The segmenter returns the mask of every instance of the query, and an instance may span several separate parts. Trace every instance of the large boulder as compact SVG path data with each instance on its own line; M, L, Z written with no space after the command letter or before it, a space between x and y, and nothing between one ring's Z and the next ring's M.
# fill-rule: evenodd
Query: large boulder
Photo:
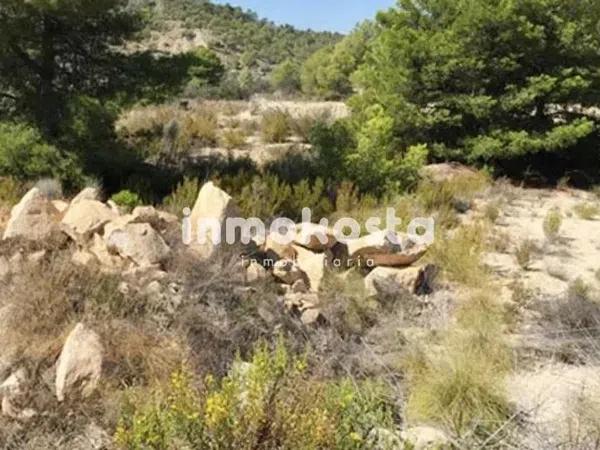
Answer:
M296 228L296 237L294 241L297 244L310 250L317 251L324 251L333 247L337 242L332 230L319 224L307 223L299 223Z
M61 223L64 232L76 241L86 240L96 233L101 231L106 224L118 217L109 207L99 201L83 199L71 205L65 214Z
M357 265L372 267L379 266L402 267L411 265L421 258L427 250L428 246L414 243L408 236L401 233L396 233L389 230L384 230L365 236L361 238L347 241L348 252L353 263Z
M116 251L121 257L130 259L136 264L143 267L156 265L161 263L170 255L170 249L158 232L155 231L150 224L144 223L130 223L120 228L116 228L105 234L104 239L109 249Z
M74 394L79 394L85 397L89 396L96 388L101 376L104 350L99 337L95 332L79 322L69 335L64 345L57 363L55 385L57 399L61 401Z
M52 234L57 228L57 224L59 219L59 213L49 200L47 199L39 189L34 187L21 199L19 203L12 208L10 218L8 222L3 235L3 239L21 237L30 240L41 240L46 238Z
M219 246L213 242L212 235L213 230L209 227L201 231L199 226L201 222L209 223L209 221L220 227L220 235L221 245L226 245L226 228L225 226L227 218L239 216L238 210L231 196L222 190L215 186L212 182L207 182L201 189L190 215L192 247L203 257L211 257ZM203 231L204 242L199 242L199 234Z

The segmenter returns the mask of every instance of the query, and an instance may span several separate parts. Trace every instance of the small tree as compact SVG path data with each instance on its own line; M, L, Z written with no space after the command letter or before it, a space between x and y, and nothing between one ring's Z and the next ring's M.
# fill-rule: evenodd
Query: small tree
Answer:
M271 85L274 90L278 90L288 94L294 93L300 90L300 81L299 68L298 64L289 59L276 66L271 75Z

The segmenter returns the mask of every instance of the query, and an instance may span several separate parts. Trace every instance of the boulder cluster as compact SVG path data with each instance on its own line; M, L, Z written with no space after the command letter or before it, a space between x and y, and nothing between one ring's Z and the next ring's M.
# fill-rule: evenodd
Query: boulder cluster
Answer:
M283 245L272 235L243 244L237 241L232 248L240 258L236 267L242 272L232 275L250 285L263 282L277 282L281 302L306 325L317 325L322 319L318 292L328 270L343 274L355 266L363 273L366 292L375 296L383 285L415 294L428 293L435 271L432 266L415 266L428 248L410 241L406 235L396 234L399 241L393 239L388 230L347 242L338 241L331 230L316 224L296 224L293 242ZM160 293L166 290L162 285L168 278L164 263L176 252L168 243L167 233L181 230L179 218L150 206L137 207L130 212L123 211L113 202L103 202L98 189L86 188L69 202L49 199L38 188L32 188L13 209L3 235L4 240L40 241L58 234L73 244L71 263L122 275L124 279L135 279L140 289ZM104 350L100 337L84 323L77 323L68 335L56 363L54 385L57 400L91 395L101 378ZM193 209L185 212L193 225L202 219L210 219L222 225L223 234L227 218L239 217L234 201L229 195L210 182L202 187ZM7 376L6 380L0 379L0 401L3 414L21 421L35 416L37 412L28 408L24 400L28 379L26 371L12 368L6 373L2 369L2 354L0 354L0 376ZM192 240L185 249L200 259L211 259L219 247L209 239L202 246ZM13 258L44 259L44 250L26 256L17 255ZM12 260L0 265L0 274L9 271ZM122 288L126 292L131 287L124 281ZM177 286L168 286L169 291L177 293ZM0 322L3 313L0 307Z

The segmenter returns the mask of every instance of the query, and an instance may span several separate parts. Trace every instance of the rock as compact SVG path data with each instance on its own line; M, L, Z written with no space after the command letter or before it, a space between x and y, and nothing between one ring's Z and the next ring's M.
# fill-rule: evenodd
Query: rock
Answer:
M291 289L291 293L305 293L309 291L309 289L305 281L303 280L298 280L292 285Z
M265 258L276 262L281 259L286 259L295 260L297 256L297 252L291 244L282 244L278 242L270 235L268 235L265 240L263 244L259 246L259 250L264 254Z
M177 223L179 222L179 218L175 215L164 211L158 211L158 217L163 223L168 224L172 224Z
M119 216L119 215L123 214L123 208L119 207L119 205L115 202L113 200L109 199L106 203L106 204L115 214Z
M165 260L170 254L170 249L159 234L154 230L150 224L142 223L130 223L120 229L116 229L110 232L105 234L104 239L109 249L114 249L121 257L130 259L138 265L144 267L159 264Z
M56 376L56 395L59 401L63 401L67 397L73 395L76 391L84 397L89 396L95 389L101 377L103 357L104 351L98 335L93 331L85 327L82 323L78 323L68 337L64 345L57 363Z
M414 427L401 432L401 438L415 450L437 450L450 449L451 442L444 432L435 428L423 426Z
M201 189L199 193L195 204L191 212L190 219L192 234L192 248L205 258L211 257L217 249L219 245L226 245L226 219L230 217L239 217L238 211L231 196L222 190L215 186L212 182L207 182ZM214 244L212 237L213 231L210 226L204 230L203 237L205 242L200 243L198 238L200 231L199 225L203 221L212 221L221 228L214 231L220 235L221 244ZM237 242L240 236L236 236Z
M473 169L458 163L441 163L439 164L433 164L425 166L421 170L421 176L430 179L436 183L440 183L453 180L458 177L471 176L477 175L477 172Z
M141 223L145 222L146 223L155 223L159 220L159 216L157 210L152 206L138 206L132 211L132 215L135 221Z
M101 231L106 224L119 216L107 206L99 201L93 200L82 199L69 207L61 223L64 232L77 242L88 239L96 233Z
M52 234L58 227L59 213L49 200L44 196L40 190L36 188L32 188L20 201L19 203L12 208L10 218L7 224L4 232L3 239L21 237L30 240L43 240Z
M314 253L308 250L298 246L294 246L297 253L296 263L305 274L309 284L310 289L313 291L318 292L320 285L325 273L325 267L327 263L326 255L322 253Z
M266 269L260 264L255 261L252 261L249 266L245 269L246 271L246 283L252 283L264 280L268 277L268 273Z
M314 251L324 251L333 247L337 243L332 230L321 225L310 223L302 223L297 225L295 243L301 246Z
M95 259L96 260L93 254L85 250L78 250L74 252L71 258L71 262L76 265L87 267L94 263Z
M378 266L401 267L411 265L422 257L425 253L428 247L424 245L418 245L411 241L407 236L400 233L394 233L388 230L382 230L382 231L368 235L359 239L349 240L347 244L350 257L354 264L361 266L373 267Z
M24 369L20 369L15 372L0 385L1 410L3 415L16 420L28 420L37 415L36 411L30 408L25 408L20 405L26 395L27 375L26 371Z
M308 308L310 309L306 309L302 312L301 319L302 323L305 325L312 325L317 323L321 318L321 313L319 309L315 308Z
M380 427L378 428L373 428L369 433L367 437L367 447L371 450L382 450L405 449L402 445L402 439L396 431Z
M403 268L377 267L368 274L364 279L367 295L374 296L380 293L392 293L393 291L404 290L412 294L422 295L431 293L433 290L433 283L437 275L438 271L433 265L429 265L422 267L409 267Z
M51 202L54 207L59 213L63 213L64 212L68 209L69 205L70 204L62 200L52 200L52 202Z
M337 242L334 246L326 250L325 252L329 265L332 270L340 271L344 271L351 268L352 266L350 259L348 248L346 244L341 242Z
M71 206L78 203L83 200L87 200L100 201L101 197L100 192L97 188L91 187L87 187L80 192L72 199L70 204Z
M42 261L46 256L47 253L46 250L41 250L36 252L35 252L28 255L27 260L30 262L34 263L38 263Z
M299 280L304 279L305 275L295 262L291 260L285 259L277 261L273 267L273 275L284 283L288 285L292 285Z
M110 252L108 247L104 240L97 234L95 234L92 239L92 243L89 248L90 253L93 254L104 268L110 271L117 271L121 269L123 265L123 260L119 256L115 255Z

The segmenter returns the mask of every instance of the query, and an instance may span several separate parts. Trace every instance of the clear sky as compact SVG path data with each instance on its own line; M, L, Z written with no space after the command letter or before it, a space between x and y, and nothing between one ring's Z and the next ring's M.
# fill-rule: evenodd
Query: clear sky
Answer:
M358 22L374 17L377 11L395 5L396 0L213 0L217 3L223 4L227 3L257 12L259 16L281 24L290 24L301 29L306 29L310 28L314 30L349 32Z

